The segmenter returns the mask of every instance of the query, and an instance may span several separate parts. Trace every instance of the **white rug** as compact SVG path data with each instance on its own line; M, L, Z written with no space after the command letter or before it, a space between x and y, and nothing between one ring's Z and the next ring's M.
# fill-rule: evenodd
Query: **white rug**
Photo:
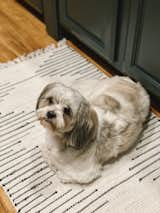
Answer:
M132 151L115 162L111 164L107 165L103 173L103 177L98 180L89 186L83 187L75 185L64 185L59 183L54 172L49 169L47 164L43 159L41 152L38 146L44 139L44 130L36 119L35 112L35 107L37 98L42 88L50 81L55 81L59 78L66 82L74 79L95 78L100 84L100 79L105 77L95 66L81 56L74 50L66 45L65 41L61 41L57 48L51 46L43 50L37 51L25 57L18 58L12 62L4 64L0 64L0 178L0 182L15 206L18 212L27 213L34 213L38 212L49 213L53 212L62 213L95 213L160 213L160 122L156 116L152 114L149 122L138 145Z

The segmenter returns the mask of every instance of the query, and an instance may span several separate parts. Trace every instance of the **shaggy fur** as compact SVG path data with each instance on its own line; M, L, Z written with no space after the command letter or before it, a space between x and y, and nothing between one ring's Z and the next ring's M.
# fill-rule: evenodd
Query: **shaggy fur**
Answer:
M138 83L133 82L132 80L126 77L120 77L116 76L107 80L108 81L96 88L92 94L88 94L83 91L83 95L77 90L60 83L53 83L46 86L38 98L37 107L37 115L41 123L46 128L46 141L42 149L45 156L51 167L55 167L57 169L57 173L62 182L69 183L77 183L84 184L89 183L100 177L102 168L105 163L111 159L126 151L135 144L143 128L143 125L148 115L150 103L148 95L142 86Z

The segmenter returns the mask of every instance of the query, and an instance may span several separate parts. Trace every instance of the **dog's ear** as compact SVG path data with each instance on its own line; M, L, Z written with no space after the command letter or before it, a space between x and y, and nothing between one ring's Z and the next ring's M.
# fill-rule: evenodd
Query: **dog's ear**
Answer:
M82 102L77 113L75 126L74 127L71 133L69 141L71 146L77 148L75 149L80 149L87 145L94 140L95 140L97 133L98 120L96 112L92 109L91 108L88 103L86 103Z
M39 108L40 101L43 94L44 93L41 93L38 98L37 101L36 106L36 110L40 109Z
M39 96L37 100L36 107L36 111L39 107L40 103L41 100L49 90L53 88L54 84L55 83L50 83L52 84L48 84L42 91Z

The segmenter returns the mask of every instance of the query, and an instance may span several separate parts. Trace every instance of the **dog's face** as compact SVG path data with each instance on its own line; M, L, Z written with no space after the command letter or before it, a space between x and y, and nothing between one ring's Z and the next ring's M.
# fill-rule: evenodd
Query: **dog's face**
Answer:
M73 126L75 118L76 115L79 107L80 102L83 100L83 97L76 91L60 83L54 83L46 86L40 95L40 96L37 103L37 113L38 117L40 120L44 120L50 124L55 131L66 132L70 130Z
M47 128L50 127L54 134L65 134L66 138L69 137L70 143L74 146L80 146L90 138L88 137L92 137L92 132L94 125L95 121L97 118L90 108L90 106L86 99L77 91L60 83L53 83L46 86L43 90L38 99L36 108L38 117L41 122L45 122L49 125L46 125Z

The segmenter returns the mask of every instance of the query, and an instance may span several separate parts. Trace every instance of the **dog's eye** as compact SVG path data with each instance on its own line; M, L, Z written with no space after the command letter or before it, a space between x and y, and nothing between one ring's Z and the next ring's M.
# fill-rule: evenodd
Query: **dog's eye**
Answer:
M63 112L65 113L63 114L71 115L71 111L70 107L64 107Z
M53 98L52 97L48 97L47 100L49 104L53 104Z

